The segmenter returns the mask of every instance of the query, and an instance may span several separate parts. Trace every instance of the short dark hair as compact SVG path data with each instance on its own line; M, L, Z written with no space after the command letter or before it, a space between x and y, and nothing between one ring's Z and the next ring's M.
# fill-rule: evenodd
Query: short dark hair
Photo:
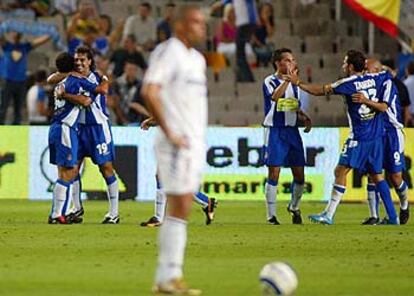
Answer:
M413 75L414 73L414 61L410 61L407 66L406 68L407 70L408 75Z
M353 65L355 71L360 72L364 70L365 68L366 63L366 59L365 55L361 52L356 50L349 50L346 55L347 57L347 63L351 65Z
M167 7L176 7L176 4L173 2L169 2L164 6Z
M83 45L76 47L75 55L76 54L84 54L88 57L87 58L91 60L91 64L90 68L92 71L95 70L96 67L94 59L94 51L90 47Z
M75 67L74 60L74 58L67 52L62 52L56 57L55 64L58 71L62 73L67 73L73 71Z
M146 7L149 11L150 10L152 9L152 8L151 4L148 2L143 2L139 5L142 6Z
M126 37L126 39L128 39L135 43L136 43L136 38L134 34L128 34Z
M125 60L125 64L128 64L126 63L136 65L138 68L138 64L136 60L132 58L128 58Z
M277 70L277 68L275 64L277 61L281 61L284 53L292 53L292 50L288 48L278 48L280 49L276 49L272 54L271 58L271 62L275 70Z
M39 83L46 81L47 77L47 72L44 70L38 70L35 74L35 80L38 84Z

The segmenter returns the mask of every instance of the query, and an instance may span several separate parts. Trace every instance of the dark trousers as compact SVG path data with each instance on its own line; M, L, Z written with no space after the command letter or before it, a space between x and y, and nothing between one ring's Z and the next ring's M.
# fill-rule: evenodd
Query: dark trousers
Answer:
M4 89L2 95L0 107L0 124L4 124L7 111L9 105L11 100L13 101L14 114L13 125L19 125L21 122L21 116L23 104L25 100L26 90L26 82L5 81Z
M237 68L236 70L237 82L253 82L254 78L253 74L248 64L245 50L245 46L250 40L253 33L256 25L248 24L246 25L242 25L237 28L236 37L236 64Z

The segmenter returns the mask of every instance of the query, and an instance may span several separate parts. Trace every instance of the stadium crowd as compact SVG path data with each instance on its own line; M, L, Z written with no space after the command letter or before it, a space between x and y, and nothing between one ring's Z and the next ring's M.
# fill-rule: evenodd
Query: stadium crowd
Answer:
M156 45L171 37L171 24L179 2L165 1L125 1L124 5L128 6L129 13L109 12L107 7L117 7L112 0L101 1L91 0L19 1L1 1L0 28L2 48L0 62L0 124L48 124L53 111L53 91L45 82L45 76L54 70L53 61L58 52L67 51L72 54L79 45L87 45L95 50L98 70L110 77L110 90L107 100L113 125L137 125L148 116L140 94L141 80L146 69L149 55ZM292 18L289 24L278 21L279 11L287 8L280 5L281 1L263 1L257 1L247 16L240 13L230 1L218 1L214 4L197 1L211 17L208 23L208 40L201 50L205 56L217 82L226 86L216 88L226 94L218 94L210 88L210 101L224 101L216 106L223 110L231 110L238 95L246 87L257 93L260 88L260 80L273 70L269 62L273 50L277 47L286 46L307 56L302 65L299 53L299 62L302 72L309 82L318 80L317 69L324 69L323 74L337 75L339 62L333 66L337 70L325 72L329 65L328 52L340 53L339 41L331 42L323 55L316 56L312 41L305 31L316 24L307 22L296 24ZM406 94L405 101L412 104L406 106L406 126L413 126L414 104L414 62L408 62L397 78L402 94ZM248 112L241 112L238 120L230 122L223 120L220 112L215 112L209 120L209 124L238 125L260 124L262 103L250 102L258 96L250 96L246 105L254 105ZM300 10L323 1L292 1L292 9ZM283 39L292 32L304 38L292 45L292 39ZM328 125L333 123L319 114L321 119L316 121L317 125ZM258 82L247 84L234 89L235 82ZM321 113L320 106L313 106L311 113ZM323 29L324 24L318 24L319 31ZM345 120L333 124L346 124ZM233 68L237 70L233 78ZM396 68L392 60L391 67ZM243 120L245 114L249 119ZM308 104L305 99L304 108Z

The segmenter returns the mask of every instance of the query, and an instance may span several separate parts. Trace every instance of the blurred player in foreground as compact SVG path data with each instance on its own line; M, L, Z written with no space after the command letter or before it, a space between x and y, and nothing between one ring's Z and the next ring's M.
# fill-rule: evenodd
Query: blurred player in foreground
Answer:
M191 210L193 195L198 189L202 176L202 172L205 156L205 139L207 124L207 104L206 67L205 58L193 47L204 41L206 34L206 25L204 16L198 7L190 5L183 5L178 9L177 16L174 22L174 37L158 45L151 55L148 69L145 75L142 93L151 113L159 125L162 132L158 133L155 142L155 148L158 165L158 171L167 196L168 211L159 232L159 243L158 264L153 292L167 294L199 295L202 291L188 288L183 278L183 266L187 235L187 220Z
M157 227L161 225L164 219L165 211L167 203L167 200L165 192L159 180L158 176L156 176L157 186L155 203L154 205L155 207L154 216L150 217L147 221L141 222L140 225L144 227ZM196 192L193 197L194 201L202 206L202 209L206 216L206 225L210 225L214 218L215 213L215 209L217 205L217 201L215 198L211 198L201 192ZM149 127L157 125L155 121L151 116L142 122L141 127L144 130L148 130Z
M383 139L384 149L384 153L383 168L388 174L392 184L400 200L400 209L399 218L401 224L407 224L409 217L408 192L408 187L401 176L405 168L403 120L400 99L396 85L392 83L389 96L390 100L388 109L384 114L384 118L385 134ZM375 193L378 193L373 182L369 178L369 183L367 184L368 200L370 215L362 224L365 225L374 225L380 223L379 214L379 196ZM383 71L382 63L375 59L368 59L366 64L367 72L372 73L378 73ZM385 219L382 223L388 223Z
M390 94L392 83L390 75L386 72L376 74L364 73L366 60L363 53L353 50L349 50L344 58L342 69L347 77L331 84L323 85L309 84L300 80L296 71L291 71L287 77L291 82L307 92L317 96L336 94L344 96L348 109L348 115L351 132L343 147L338 164L335 169L335 180L330 199L324 211L320 214L310 215L309 219L313 222L324 224L333 224L334 215L346 188L346 177L352 168L357 169L363 173L368 173L375 184L377 189L380 194L386 209L389 224L400 224L391 197L389 187L382 174L383 156L383 146L384 122L382 114L388 110L390 99Z
M309 132L311 128L311 120L304 112L300 110L300 89L289 81L283 78L293 69L297 69L297 62L290 49L282 48L274 51L272 57L272 63L276 72L266 77L263 83L263 90L265 110L265 118L263 124L265 128L265 155L264 160L267 167L268 165L268 176L266 181L265 190L267 209L267 218L269 223L275 225L279 225L276 215L276 202L277 188L280 172L282 166L291 168L293 179L291 187L291 200L287 209L292 216L292 220L293 224L302 224L301 212L299 208L299 203L303 194L305 177L304 172L305 160L303 144L299 131L298 126L300 120L306 124L305 132Z

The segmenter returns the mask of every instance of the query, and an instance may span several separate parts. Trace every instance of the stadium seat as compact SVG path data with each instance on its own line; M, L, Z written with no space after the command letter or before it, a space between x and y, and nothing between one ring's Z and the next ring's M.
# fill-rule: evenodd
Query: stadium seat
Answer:
M292 20L292 22L293 34L298 36L304 38L307 36L317 36L320 34L320 30L318 22L313 19L301 18L296 18Z
M297 36L294 36L280 35L276 32L275 36L273 36L271 41L274 43L275 48L279 48L284 47L290 48L294 53L298 53L302 52L302 46L303 42L301 37Z
M334 40L329 36L306 36L305 39L305 52L310 53L318 53L333 52L334 50L335 40Z

